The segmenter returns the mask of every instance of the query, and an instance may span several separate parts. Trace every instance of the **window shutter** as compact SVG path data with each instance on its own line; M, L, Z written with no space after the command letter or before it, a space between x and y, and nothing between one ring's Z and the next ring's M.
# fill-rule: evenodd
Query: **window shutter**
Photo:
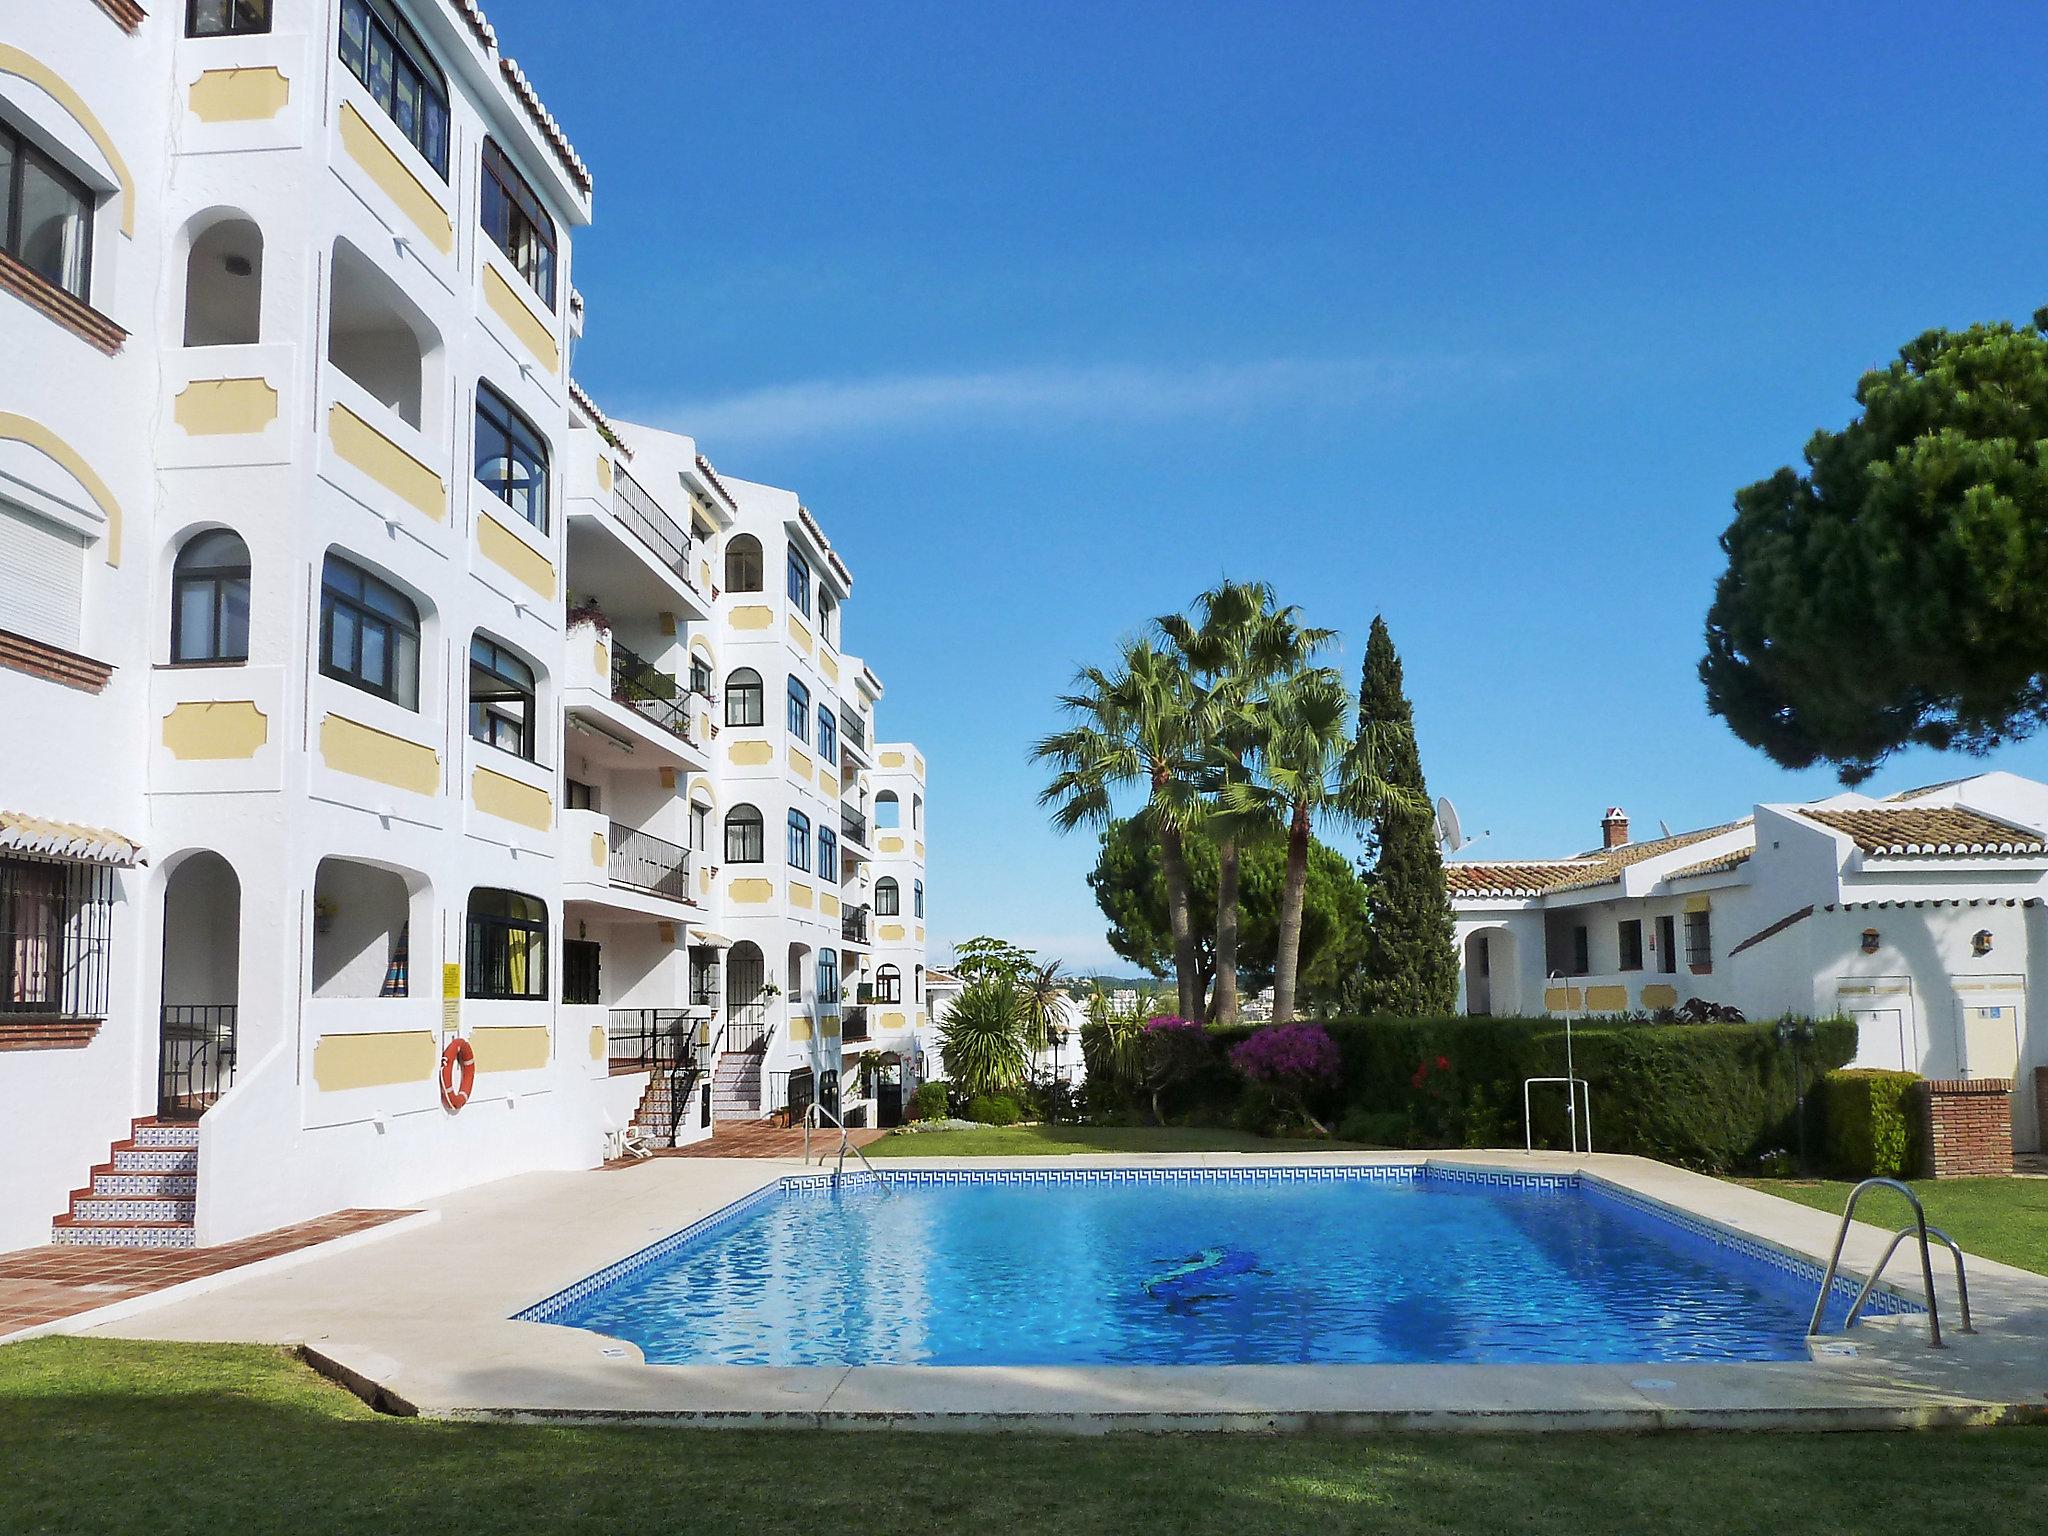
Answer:
M74 652L80 648L83 574L86 541L84 537L6 501L0 501L0 628Z

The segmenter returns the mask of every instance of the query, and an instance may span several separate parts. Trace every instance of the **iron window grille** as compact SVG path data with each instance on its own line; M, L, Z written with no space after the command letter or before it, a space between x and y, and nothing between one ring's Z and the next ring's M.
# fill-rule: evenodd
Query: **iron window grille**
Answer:
M765 829L764 820L759 810L750 805L739 805L728 811L725 821L725 857L728 864L759 863L765 862Z
M475 479L538 531L547 533L549 525L549 448L537 429L493 387L479 381L475 401Z
M467 922L466 969L466 997L479 1000L539 1000L547 997L547 912L543 903L522 893L479 887L471 892Z
M470 735L476 740L529 761L534 759L536 748L534 723L537 719L536 688L533 670L517 657L480 633L472 638L469 673Z
M420 628L417 607L394 587L339 556L329 554L323 569L321 624L321 672L416 712L418 705L418 659Z
M389 0L342 0L338 48L339 57L397 128L442 179L447 180L450 112L445 77L422 40Z
M796 609L808 618L812 612L811 587L812 579L811 570L806 559L795 550L790 550L787 587L789 600Z
M251 580L250 560L244 540L229 530L214 530L190 538L178 554L173 571L171 657L174 662L245 662L248 658L248 633Z
M0 250L81 302L89 300L95 195L82 183L22 136L0 122Z
M594 1005L601 1003L601 945L595 941L577 940L564 940L563 990L562 1000L565 1005Z
M103 1020L107 1012L114 876L111 866L42 859L0 858L0 1014L22 1014Z
M788 861L791 867L807 873L811 867L811 825L808 817L802 812L793 809L788 812Z
M729 675L724 692L726 725L736 727L761 727L765 718L765 694L761 677L750 669L742 669Z
M1685 941L1688 966L1695 972L1703 973L1711 969L1712 952L1710 914L1704 910L1685 913Z
M481 226L551 312L556 303L556 226L523 176L495 142L487 137L482 150Z
M215 36L267 34L271 29L271 0L188 0L186 35L193 38Z
M810 695L807 687L793 675L788 682L787 707L787 726L791 735L801 742L809 743L809 733Z

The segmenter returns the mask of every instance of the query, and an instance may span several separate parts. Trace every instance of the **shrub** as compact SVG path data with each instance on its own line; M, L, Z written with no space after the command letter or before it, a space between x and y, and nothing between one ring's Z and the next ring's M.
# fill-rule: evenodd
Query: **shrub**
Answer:
M1394 1111L1354 1110L1345 1116L1338 1126L1337 1134L1340 1140L1362 1143L1369 1146L1396 1148L1410 1146L1411 1126L1407 1115Z
M912 1117L921 1121L947 1118L950 1105L950 1086L945 1080L931 1080L920 1084L913 1095L912 1104Z
M1021 1086L1026 1074L1026 1058L1022 1043L1022 999L1006 978L991 977L970 984L957 996L939 1027L941 1060L948 1078L960 1091L971 1096L988 1095Z
M998 1126L1014 1125L1023 1119L1023 1108L1016 1099L1006 1094L981 1094L973 1097L967 1102L964 1118L982 1124Z
M1307 1105L1307 1095L1340 1076L1341 1058L1337 1047L1323 1027L1308 1023L1283 1023L1258 1029L1228 1050L1229 1061L1249 1083L1262 1088L1271 1096L1283 1122L1290 1118L1307 1124L1320 1134L1329 1134Z
M1193 1077L1216 1059L1209 1031L1202 1023L1173 1015L1160 1015L1150 1018L1142 1028L1143 1056L1141 1084L1149 1095L1155 1123L1164 1124L1163 1096L1175 1087Z
M1827 1160L1832 1170L1846 1177L1917 1177L1925 1162L1914 1090L1922 1079L1915 1073L1863 1069L1827 1072L1823 1086Z

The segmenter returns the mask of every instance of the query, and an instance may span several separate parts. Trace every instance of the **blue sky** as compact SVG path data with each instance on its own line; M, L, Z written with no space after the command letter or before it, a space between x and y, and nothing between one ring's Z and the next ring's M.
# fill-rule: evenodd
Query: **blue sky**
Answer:
M1075 665L1222 576L1264 579L1347 638L1337 664L1353 672L1371 615L1384 612L1403 652L1428 776L1502 857L1585 848L1607 803L1682 828L1832 787L1828 774L1781 772L1707 716L1693 668L1733 489L1795 459L1811 430L1845 420L1855 377L1925 327L2027 315L2043 301L2038 92L2027 83L2048 23L2031 5L1664 6L1060 4L711 5L629 0L602 7L491 0L491 17L597 174L597 222L577 246L576 276L591 311L576 371L608 410L695 433L721 468L801 490L856 574L846 639L886 680L886 726L929 752L933 947L994 930L1083 966L1109 958L1085 883L1093 839L1048 831L1027 754ZM1918 752L1880 773L1878 791L1955 775L1972 764ZM2027 744L1989 763L2048 778L2048 746Z

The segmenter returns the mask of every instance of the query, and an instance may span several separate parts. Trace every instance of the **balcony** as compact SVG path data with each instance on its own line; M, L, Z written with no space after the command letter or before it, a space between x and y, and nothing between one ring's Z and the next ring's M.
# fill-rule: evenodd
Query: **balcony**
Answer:
M688 714L689 690L672 674L658 669L613 638L611 646L611 690L613 699L683 741L696 745Z
M613 825L610 834L609 879L615 884L682 902L689 901L689 850L643 831Z
M688 531L670 516L621 464L614 464L613 515L640 540L659 563L671 571L694 591L697 583L691 569L692 540Z
M870 1038L868 1010L860 1005L843 1009L841 1017L841 1042L865 1042Z
M842 806L840 818L842 839L858 845L864 850L869 846L868 822L865 816Z
M840 724L841 734L844 742L865 754L867 750L867 743L865 721L861 716L850 712L842 712Z
M842 940L865 945L870 943L869 930L869 910L863 907L843 913L841 922Z

